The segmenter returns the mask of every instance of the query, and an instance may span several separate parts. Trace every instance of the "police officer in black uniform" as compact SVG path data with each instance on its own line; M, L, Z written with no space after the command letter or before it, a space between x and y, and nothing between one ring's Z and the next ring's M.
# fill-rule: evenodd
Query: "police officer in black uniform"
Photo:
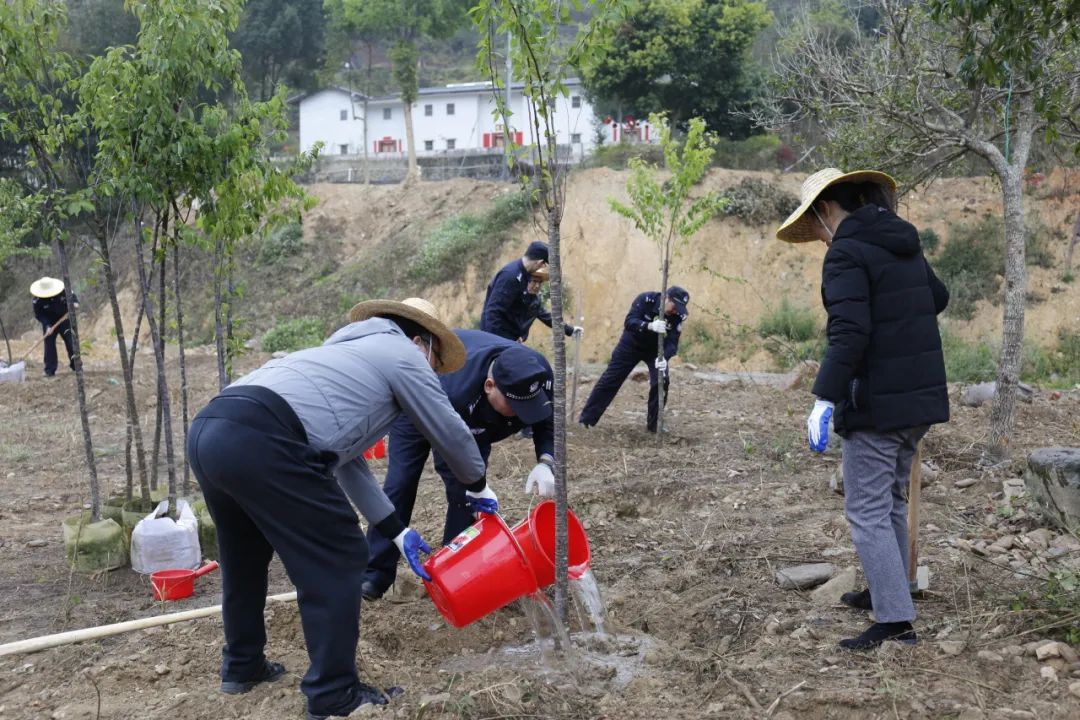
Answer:
M482 331L454 329L466 348L466 364L460 371L440 376L440 381L454 408L470 429L484 462L488 461L492 444L515 434L527 425L533 428L533 440L537 463L528 476L526 493L536 487L541 496L552 496L554 491L554 440L552 406L553 372L546 359L533 349ZM431 450L430 444L403 415L393 424L389 437L389 466L383 488L404 524L410 522L420 478ZM363 596L370 601L380 598L394 582L400 553L393 543L369 529L370 557L362 586ZM473 514L465 501L464 488L457 480L439 453L434 452L434 467L444 481L448 503L442 544L447 543L473 523Z
M676 355L683 322L688 316L687 305L690 296L684 288L672 286L668 289L664 313L660 309L661 292L643 292L636 297L624 321L624 331L612 354L608 366L593 388L579 418L579 422L586 427L595 426L634 367L640 362L646 362L650 375L650 391L648 400L647 429L651 432L657 432L658 410L658 379L662 372L666 399L669 382L667 360ZM658 359L658 335L665 335L663 360Z
M69 361L69 368L75 369L74 360L75 352L70 321L66 317L69 312L64 292L65 286L62 280L49 277L43 277L31 284L30 291L33 298L32 304L35 317L40 323L44 335L44 374L48 377L54 376L58 365L56 342L57 336L62 336ZM73 305L78 308L78 300L76 295L72 293Z
M519 340L529 312L529 296L527 290L530 280L531 273L547 264L549 255L548 245L540 241L534 241L528 247L523 257L508 264L499 270L488 285L480 325L481 330L512 341Z
M539 294L541 287L549 278L549 268L545 265L532 272L526 290L526 312L522 327L519 333L520 342L525 342L528 338L533 321L538 320L551 329L553 323L551 312L545 308ZM576 334L583 335L583 328L564 323L564 333L568 338Z

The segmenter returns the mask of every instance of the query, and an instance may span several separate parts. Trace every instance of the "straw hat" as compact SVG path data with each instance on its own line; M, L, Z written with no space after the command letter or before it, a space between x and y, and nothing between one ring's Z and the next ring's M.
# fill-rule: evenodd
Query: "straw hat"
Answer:
M436 308L429 302L420 298L408 298L400 302L388 300L372 300L359 303L349 311L348 318L352 323L379 316L394 315L416 322L439 339L441 363L436 370L440 374L455 372L463 367L466 357L466 351L462 342L452 330L438 318Z
M860 183L871 182L884 185L895 195L896 189L896 181L884 172L866 170L847 173L835 168L826 168L811 175L804 180L801 190L801 202L798 208L788 217L776 232L776 237L781 240L793 243L814 241L818 239L813 230L813 225L817 220L812 213L807 212L821 193L829 186L844 182Z
M30 291L33 296L40 298L51 298L63 292L65 288L63 281L59 279L48 277L43 277L31 284Z
M543 265L530 273L531 277L540 281L541 282L547 282L550 277L549 267L547 265Z

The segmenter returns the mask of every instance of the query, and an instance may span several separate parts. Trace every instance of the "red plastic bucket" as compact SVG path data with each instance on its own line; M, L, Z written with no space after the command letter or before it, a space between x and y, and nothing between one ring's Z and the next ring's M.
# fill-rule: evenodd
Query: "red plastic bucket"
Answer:
M363 457L368 460L381 459L386 458L386 447L384 438L380 438L372 447L363 452Z
M159 600L177 600L189 597L193 594L195 579L219 567L219 562L211 561L197 570L179 569L173 569L157 571L151 574L151 581L154 599Z
M525 555L534 575L539 588L545 588L553 584L555 580L555 501L547 500L534 507L529 516L514 527L512 532ZM568 527L568 573L571 578L576 579L589 569L591 555L588 539L583 526L573 512L568 509L567 513Z
M539 588L525 556L507 525L498 515L483 515L478 521L428 558L423 565L433 580L424 582L426 590L439 611L453 627L461 628L525 595L533 593Z

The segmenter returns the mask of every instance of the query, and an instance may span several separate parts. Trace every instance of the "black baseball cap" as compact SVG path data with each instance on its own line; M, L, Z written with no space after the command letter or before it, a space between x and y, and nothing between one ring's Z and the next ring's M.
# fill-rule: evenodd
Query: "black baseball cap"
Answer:
M547 391L551 389L553 380L551 373L540 361L538 353L522 345L515 345L503 351L494 362L492 369L492 378L500 392L506 397L516 416L526 425L532 425L547 419L553 413L552 403Z
M549 247L546 242L538 241L532 241L529 245L525 252L525 256L531 259L538 259L549 263Z
M684 289L678 286L670 286L667 291L667 296L674 304L677 312L683 316L687 315L687 307L689 300L689 293Z

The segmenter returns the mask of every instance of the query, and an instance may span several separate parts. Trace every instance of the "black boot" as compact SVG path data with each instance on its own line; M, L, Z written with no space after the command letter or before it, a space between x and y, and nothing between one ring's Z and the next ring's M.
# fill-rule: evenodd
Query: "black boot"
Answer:
M856 638L840 640L839 646L845 649L854 650L870 650L878 647L885 641L895 641L910 645L916 644L917 636L910 622L874 623L869 628Z
M841 597L841 602L845 605L854 609L863 610L867 611L872 610L872 603L870 591L867 588L857 592L850 592L844 593Z
M342 709L325 714L316 714L309 709L307 713L307 720L327 720L333 717L347 717L358 708L366 704L379 705L386 705L393 698L403 694L403 689L399 687L386 688L385 692L360 681L352 690L352 698Z
M285 672L284 666L279 663L264 660L263 665L254 676L244 681L222 681L220 690L225 694L240 694L247 693L260 683L273 682L281 678Z

